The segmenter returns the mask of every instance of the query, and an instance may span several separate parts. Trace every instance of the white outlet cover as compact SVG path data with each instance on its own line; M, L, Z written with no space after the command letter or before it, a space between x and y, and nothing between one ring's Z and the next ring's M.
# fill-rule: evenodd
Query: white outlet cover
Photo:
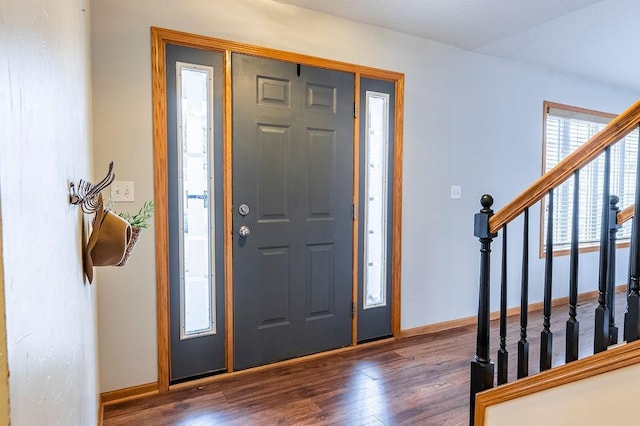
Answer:
M462 189L460 185L452 185L451 187L451 191L450 195L451 199L461 199L462 197Z

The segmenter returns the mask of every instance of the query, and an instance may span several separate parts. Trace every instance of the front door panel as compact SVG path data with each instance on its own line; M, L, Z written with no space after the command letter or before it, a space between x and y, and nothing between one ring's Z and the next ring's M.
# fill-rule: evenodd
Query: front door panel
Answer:
M353 156L353 75L272 60L233 54L233 242L234 314L234 368L241 369L349 345L351 341L351 284ZM240 236L241 227L247 227L250 235Z

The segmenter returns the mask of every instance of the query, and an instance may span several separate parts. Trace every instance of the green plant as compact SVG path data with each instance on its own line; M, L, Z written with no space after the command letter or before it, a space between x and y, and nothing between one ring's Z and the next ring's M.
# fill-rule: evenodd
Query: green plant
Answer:
M129 222L133 227L142 228L147 228L149 222L147 222L155 208L154 201L148 201L143 204L140 210L136 214L132 215L126 212L117 213L118 215Z

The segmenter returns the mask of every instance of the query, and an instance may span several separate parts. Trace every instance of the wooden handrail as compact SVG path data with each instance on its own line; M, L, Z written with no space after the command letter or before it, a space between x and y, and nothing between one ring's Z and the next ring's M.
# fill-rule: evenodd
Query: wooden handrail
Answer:
M640 99L624 112L612 120L609 124L580 147L570 154L552 169L546 173L518 196L494 214L489 221L490 232L495 233L523 212L525 208L530 207L541 199L552 189L558 186L572 176L575 171L581 169L603 152L607 148L620 140L637 127L640 122Z
M634 215L634 205L631 205L617 213L617 224L620 225L624 224L626 222L631 219Z

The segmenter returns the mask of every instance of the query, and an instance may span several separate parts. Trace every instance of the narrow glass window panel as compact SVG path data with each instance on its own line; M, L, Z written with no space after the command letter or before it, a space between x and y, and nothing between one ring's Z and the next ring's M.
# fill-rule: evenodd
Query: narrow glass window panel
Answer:
M388 218L387 209L389 145L388 133L389 125L389 94L374 92L366 91L365 162L366 168L365 177L364 246L364 298L363 305L364 309L386 306L387 280L387 226Z
M215 235L213 215L215 210L212 204L213 170L213 128L213 67L177 62L176 67L177 75L178 167L180 206L180 237L179 251L181 271L180 294L180 305L181 339L207 335L216 333L215 290L215 283L213 259L215 259L214 247Z

